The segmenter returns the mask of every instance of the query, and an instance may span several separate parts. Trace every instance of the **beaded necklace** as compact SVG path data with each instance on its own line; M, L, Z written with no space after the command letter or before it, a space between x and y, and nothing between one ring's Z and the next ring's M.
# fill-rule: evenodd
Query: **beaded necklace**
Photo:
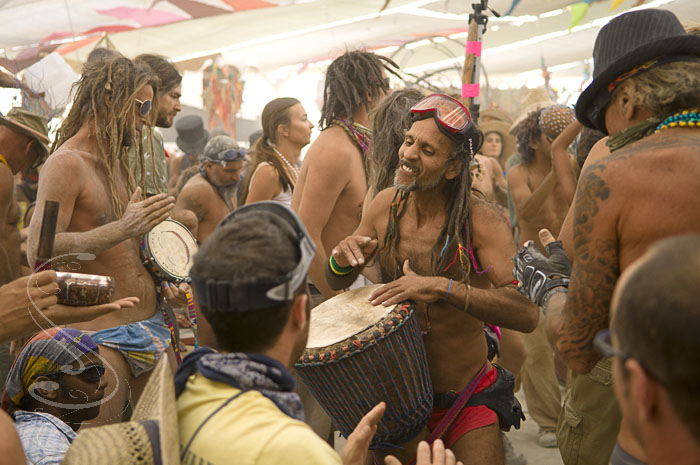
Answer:
M661 122L653 133L657 133L665 129L680 127L688 127L692 128L696 127L700 127L700 110L696 109L682 111L670 116Z
M290 163L279 151L276 147L272 147L274 151L276 154L287 167L289 170L290 174L293 179L291 184L295 185L298 178L298 176L299 172L297 168Z
M335 118L330 125L337 125L344 129L345 131L361 150L364 156L366 156L369 149L369 145L371 140L371 130L358 123L351 123L339 118Z

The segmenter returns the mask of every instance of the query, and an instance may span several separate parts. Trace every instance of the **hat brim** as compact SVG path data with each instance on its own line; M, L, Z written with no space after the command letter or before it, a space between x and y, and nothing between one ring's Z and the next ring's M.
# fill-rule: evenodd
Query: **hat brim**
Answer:
M517 151L517 143L515 137L509 133L510 127L510 123L504 121L490 120L479 124L478 128L482 131L485 138L488 133L495 132L501 136L502 142L502 146L501 157L508 157Z
M176 139L176 145L186 154L198 155L202 155L205 147L210 137L208 132L204 129L204 134L199 140L193 141L186 141L182 140L179 136Z
M31 128L13 120L3 116L0 116L0 123L5 124L18 131L32 138L38 142L42 147L48 155L49 149L48 144L50 141L48 136L42 134L36 131Z
M592 114L592 104L599 92L612 81L624 73L643 63L659 56L687 54L700 56L700 36L690 35L684 35L665 38L655 42L647 43L616 59L612 65L602 71L582 93L577 102L575 109L577 119L584 126L601 131L607 134L604 117L602 121L594 121Z

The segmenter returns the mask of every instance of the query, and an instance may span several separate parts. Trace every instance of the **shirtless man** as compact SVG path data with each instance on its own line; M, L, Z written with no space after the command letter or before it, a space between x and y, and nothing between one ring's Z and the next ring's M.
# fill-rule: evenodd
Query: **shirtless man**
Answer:
M374 305L392 306L402 301L413 300L417 303L415 315L424 333L424 341L436 400L435 411L420 439L427 437L429 430L436 427L456 397L448 393L460 393L475 379L477 393L496 382L497 370L486 361L487 345L483 333L484 322L528 332L536 328L537 308L519 295L513 284L510 258L515 248L507 222L491 204L468 196L470 189L469 161L478 142L468 114L458 102L446 96L431 96L422 100L412 108L414 120L398 153L400 162L395 177L395 187L384 190L373 200L356 231L332 249L332 261L326 265L329 285L334 289L345 288L361 273L374 282L389 283L374 292L370 299ZM444 437L446 444L464 464L502 464L504 459L497 414L483 405L465 407ZM455 118L443 122L435 110ZM404 463L409 459L403 451L391 451L401 455ZM406 446L405 451L413 451L413 446ZM473 253L476 263L469 258Z
M594 147L581 175L574 201L573 222L573 240L566 230L562 231L564 245L573 257L573 270L569 264L565 252L556 246L550 233L542 231L542 241L554 255L546 261L533 247L520 249L515 272L523 284L523 291L543 306L546 316L545 327L551 343L574 373L566 401L567 417L578 422L565 421L559 426L560 448L565 464L620 464L623 451L638 463L646 461L646 452L623 417L618 435L619 411L613 399L610 358L602 359L592 346L595 335L609 325L609 310L614 286L620 275L657 240L674 235L700 232L700 155L700 135L698 113L682 111L700 108L700 58L700 37L688 36L678 20L670 11L652 9L622 14L601 29L594 48L596 63L593 82L580 97L576 108L578 120L585 126L608 132L610 155L598 156ZM583 430L582 423L595 426Z
M552 162L552 143L574 119L572 110L564 106L553 105L530 113L515 129L522 160L508 171L508 182L520 231L519 239L521 243L530 240L538 240L537 232L542 228L550 228L558 233L569 208L570 201L561 185L559 173ZM553 352L547 341L541 319L537 329L531 333L523 336L528 355L520 371L523 389L530 414L539 427L537 442L542 447L557 447L555 432L561 408L561 394L556 372ZM573 159L567 154L569 169L573 169Z
M136 142L136 125L145 124L156 85L148 68L121 57L113 60L87 64L78 83L72 108L58 132L55 152L49 158L40 173L36 216L41 217L46 199L61 202L54 248L55 264L60 266L70 261L70 269L85 273L112 276L115 281L115 300L128 295L138 297L138 302L132 310L102 316L90 322L73 325L78 329L94 331L91 335L101 347L100 351L107 367L108 389L96 424L120 421L130 399L132 403L137 400L149 376L137 376L149 372L168 349L170 341L169 331L157 306L158 298L153 280L141 261L139 250L142 235L167 218L175 200L163 193L141 201L141 188L133 189L133 181L127 169L126 146ZM34 263L41 222L33 221L30 227L28 255L30 263ZM93 260L83 258L87 253L94 256Z
M390 60L364 51L351 51L334 60L327 70L320 128L322 132L309 149L304 159L292 199L292 207L299 215L317 246L316 256L309 272L309 279L316 289L312 288L312 295L319 291L326 299L336 294L325 282L325 274L330 250L341 240L352 233L360 223L363 201L367 191L367 184L364 161L370 141L369 120L368 113L390 90L389 83L384 71L388 63L395 66Z
M522 161L508 171L507 177L520 230L519 245L529 240L538 241L538 231L544 227L558 234L569 208L570 203L558 183L557 173L552 163L551 150L552 143L559 135L574 119L573 111L565 106L555 105L531 113L515 129Z
M199 242L203 242L211 234L222 219L236 207L236 189L244 166L245 152L231 137L222 135L212 138L206 145L199 173L194 176L187 182L178 196L173 216L184 219L188 216L194 217L195 221L191 223L196 226L190 229Z
M20 251L20 233L17 226L20 219L20 213L15 196L14 181L14 175L32 166L37 166L43 162L48 154L48 125L46 119L40 115L20 108L14 108L4 117L0 116L0 224L3 228L2 241L0 241L0 285L5 284L19 277Z

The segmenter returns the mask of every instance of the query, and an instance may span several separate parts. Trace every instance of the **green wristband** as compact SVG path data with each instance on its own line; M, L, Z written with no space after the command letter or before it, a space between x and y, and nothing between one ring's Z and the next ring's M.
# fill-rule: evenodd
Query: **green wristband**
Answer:
M332 254L329 261L329 267L333 275L338 276L344 276L350 274L354 270L354 266L342 267L337 264Z

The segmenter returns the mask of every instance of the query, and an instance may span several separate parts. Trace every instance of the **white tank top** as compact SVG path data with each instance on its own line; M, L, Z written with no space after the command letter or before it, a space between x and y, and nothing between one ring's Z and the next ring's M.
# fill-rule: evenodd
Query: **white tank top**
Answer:
M288 186L286 190L284 190L278 195L271 200L277 201L291 208L292 195L292 191L291 186ZM269 162L261 162L256 168L251 176L251 180L250 185L252 186L255 176L261 167L266 166L272 166Z

